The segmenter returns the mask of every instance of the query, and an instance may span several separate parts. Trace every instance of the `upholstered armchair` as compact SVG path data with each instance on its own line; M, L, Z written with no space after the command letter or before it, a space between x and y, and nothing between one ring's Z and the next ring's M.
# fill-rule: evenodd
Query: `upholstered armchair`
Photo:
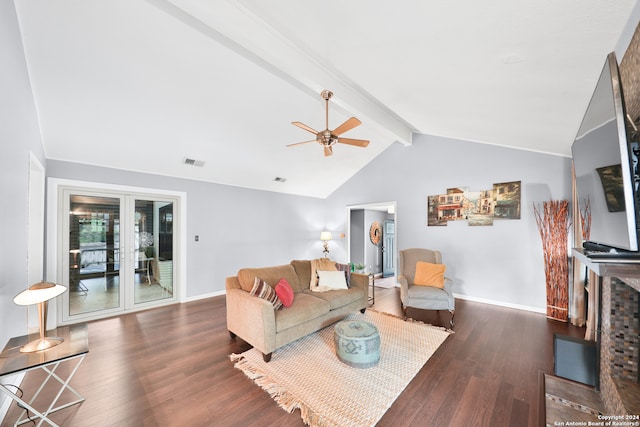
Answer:
M439 267L442 263L441 252L432 250L418 248L399 250L399 281L401 289L401 299L405 320L407 315L407 307L428 310L447 310L451 313L450 325L452 329L454 325L455 301L453 294L453 281L443 276L445 266ZM416 278L421 285L415 283Z

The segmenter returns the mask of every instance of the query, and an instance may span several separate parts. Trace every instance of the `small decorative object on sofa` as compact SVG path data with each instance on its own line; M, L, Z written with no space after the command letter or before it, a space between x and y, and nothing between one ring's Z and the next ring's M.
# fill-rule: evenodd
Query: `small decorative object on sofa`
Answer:
M318 260L294 260L289 264L271 267L241 269L236 276L226 277L227 328L232 338L239 337L263 353L264 360L268 362L276 349L343 319L348 315L358 310L364 312L368 304L367 297L369 281L368 276L354 273L350 275L349 286L345 288L340 284L341 289L329 290L325 292L315 292L310 289L312 282L312 271L330 271L329 276L345 275L345 270L338 270L334 261L332 271L324 264L330 260L322 258ZM278 291L278 284L284 279L294 291L290 306L286 306L285 298L280 297L285 307L277 310L270 301L250 295L257 277L268 284L276 284L276 295ZM319 266L319 269L313 269L312 265Z

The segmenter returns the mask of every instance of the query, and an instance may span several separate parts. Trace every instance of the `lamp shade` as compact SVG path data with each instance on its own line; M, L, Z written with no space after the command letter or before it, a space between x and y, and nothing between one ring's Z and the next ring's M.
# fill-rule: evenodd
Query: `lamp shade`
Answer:
M332 240L332 236L330 231L322 231L320 235L320 240L325 241L327 241Z
M35 304L49 300L65 292L67 288L61 285L50 282L41 281L30 286L30 287L19 294L14 299L14 303L18 305L30 305Z

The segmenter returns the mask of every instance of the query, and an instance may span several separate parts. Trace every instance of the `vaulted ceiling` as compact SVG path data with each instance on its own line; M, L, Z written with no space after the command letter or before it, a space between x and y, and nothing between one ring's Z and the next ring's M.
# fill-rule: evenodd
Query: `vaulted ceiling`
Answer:
M570 148L608 52L614 50L635 6L636 0L526 1L476 0L434 1L327 0L319 2L288 0L82 0L17 0L16 6L47 158L317 197L326 197L394 142L410 145L415 132L569 156ZM286 148L287 144L314 139L311 134L290 124L297 120L319 131L326 127L322 89L334 91L329 112L329 127L333 129L352 115L363 123L342 136L372 141L367 148L337 145L332 157L324 157L322 147L315 143ZM185 158L202 162L201 166L185 165Z

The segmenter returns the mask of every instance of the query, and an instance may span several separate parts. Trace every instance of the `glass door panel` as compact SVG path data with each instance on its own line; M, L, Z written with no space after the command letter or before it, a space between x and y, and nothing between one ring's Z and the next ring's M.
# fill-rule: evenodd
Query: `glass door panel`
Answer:
M173 253L180 227L174 228L174 223L179 212L177 199L156 194L131 194L106 190L95 190L73 187L62 187L59 192L60 212L65 219L58 235L61 240L59 251L62 283L68 283L69 290L61 295L62 303L59 310L63 324L96 319L118 314L176 302L179 291L176 284L179 258Z
M120 198L71 194L69 200L68 281L69 285L68 300L68 316L74 316L98 311L115 309L121 306L120 275Z
M133 254L134 304L142 304L147 302L173 298L174 271L173 266L173 203L166 201L136 199L134 205L134 249Z

